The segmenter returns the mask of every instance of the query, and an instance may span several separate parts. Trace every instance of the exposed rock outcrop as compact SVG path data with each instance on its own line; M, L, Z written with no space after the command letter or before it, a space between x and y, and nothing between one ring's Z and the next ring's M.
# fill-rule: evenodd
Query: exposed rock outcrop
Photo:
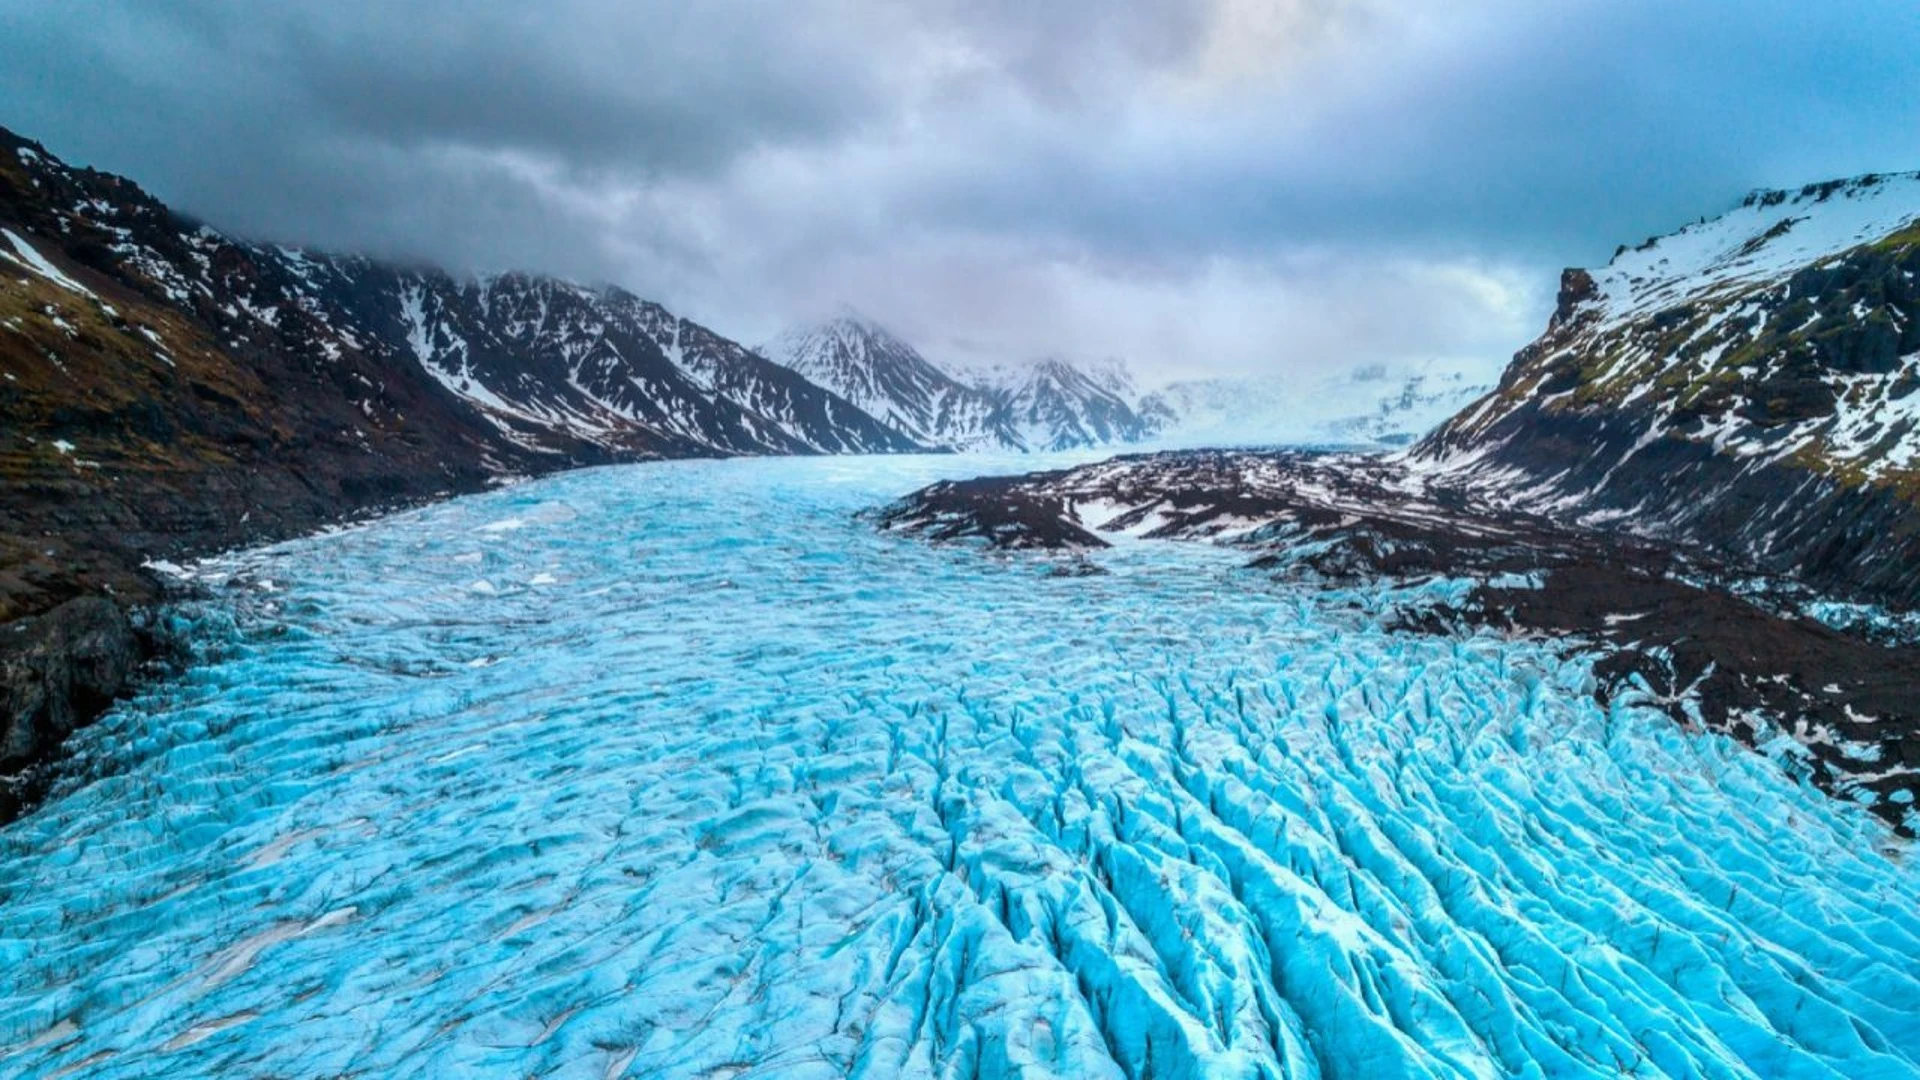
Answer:
M10 820L38 791L45 778L41 767L75 728L93 719L124 691L150 650L146 637L137 632L122 605L101 597L82 597L68 601L36 617L17 620L0 627L0 821Z

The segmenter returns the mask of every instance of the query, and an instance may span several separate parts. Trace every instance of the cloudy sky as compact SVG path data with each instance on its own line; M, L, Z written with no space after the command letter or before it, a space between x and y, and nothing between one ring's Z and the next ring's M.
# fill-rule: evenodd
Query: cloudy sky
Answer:
M1152 379L1205 374L1297 374L1365 364L1503 360L1543 324L1560 266L1603 262L1615 246L1728 207L1750 188L1920 166L1920 5L1908 0L902 0L526 0L0 2L0 120L71 160L129 174L167 201L232 232L428 260L465 270L525 268L626 285L750 343L846 302L892 325L938 358L1123 354Z

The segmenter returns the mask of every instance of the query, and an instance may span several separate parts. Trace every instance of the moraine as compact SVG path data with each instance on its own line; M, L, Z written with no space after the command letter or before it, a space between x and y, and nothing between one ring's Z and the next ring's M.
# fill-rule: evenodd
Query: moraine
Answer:
M1329 587L1250 574L1227 548L1125 541L1083 557L1106 573L1071 577L1038 557L992 558L885 533L854 515L938 478L994 469L991 462L901 459L700 462L603 469L555 477L204 565L216 599L181 615L201 660L80 733L75 768L43 808L0 832L0 1075L1058 1076L1905 1076L1920 1073L1920 883L1909 845L1862 808L1829 798L1727 737L1685 728L1632 694L1597 704L1591 662L1544 641L1386 630L1405 604L1458 602L1466 582Z

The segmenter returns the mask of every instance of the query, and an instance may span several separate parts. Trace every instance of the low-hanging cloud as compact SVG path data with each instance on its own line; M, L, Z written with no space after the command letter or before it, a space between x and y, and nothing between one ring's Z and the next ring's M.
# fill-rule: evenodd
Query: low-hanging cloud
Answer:
M1567 3L1484 0L1440 7L1403 0L1057 0L808 0L789 4L625 2L242 3L231 0L56 5L0 0L0 120L76 160L131 174L186 211L247 235L437 261L462 270L526 268L623 283L750 341L846 301L895 325L934 352L1121 354L1158 376L1296 371L1451 356L1495 364L1538 329L1560 265L1603 260L1613 246L1723 208L1747 188L1920 165L1920 10L1901 0Z

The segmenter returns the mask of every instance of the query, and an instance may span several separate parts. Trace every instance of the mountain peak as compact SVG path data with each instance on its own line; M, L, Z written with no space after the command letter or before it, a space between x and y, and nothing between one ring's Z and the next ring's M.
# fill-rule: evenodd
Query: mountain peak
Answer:
M1703 295L1740 291L1911 228L1920 217L1920 172L1874 174L1807 185L1797 189L1756 191L1721 216L1696 221L1668 234L1621 246L1606 266L1592 272L1594 300L1608 319L1630 318L1667 305L1683 294Z
M884 324L850 305L842 304L834 315L810 332L835 334L843 340L865 342L870 350L910 352L917 356L918 352L900 336Z
M1504 471L1521 497L1580 513L1585 524L1630 520L1641 530L1696 541L1722 555L1904 606L1920 606L1920 543L1893 553L1865 542L1868 535L1920 536L1920 222L1920 173L1883 173L1752 194L1728 212L1619 250L1604 268L1565 274L1558 310L1541 338L1515 356L1494 394L1447 422L1414 455L1463 476Z
M845 304L839 312L820 323L788 330L764 346L768 357L833 390L921 442L956 449L1063 450L1141 441L1159 431L1159 414L1144 414L1123 360L1078 362L1053 354L1027 363L983 365L935 365L891 330Z
M838 312L819 324L791 328L762 347L766 356L812 381L829 388L922 445L955 449L1024 448L998 418L999 407L991 395L956 379L924 358L913 346L850 306L844 304Z
M874 331L885 331L880 322L850 302L842 301L835 306L830 317L824 321L828 324L846 325Z

